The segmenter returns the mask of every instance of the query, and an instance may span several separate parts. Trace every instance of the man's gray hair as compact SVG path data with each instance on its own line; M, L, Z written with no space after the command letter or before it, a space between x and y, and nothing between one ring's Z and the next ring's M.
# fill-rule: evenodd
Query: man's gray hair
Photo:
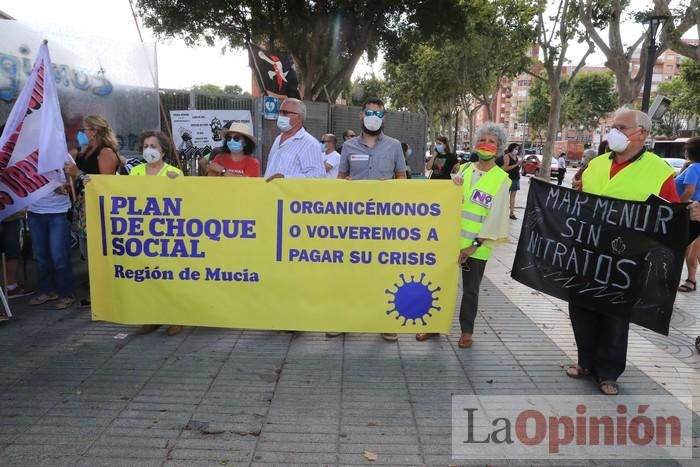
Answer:
M648 132L651 130L652 124L651 120L649 116L643 112L624 106L616 110L615 117L626 114L631 113L635 114L635 125L644 128Z
M295 98L287 98L287 101L294 103L295 103L300 114L301 114L302 120L306 120L307 111L306 106L303 101L300 100Z
M475 148L480 139L485 135L490 135L495 136L498 142L496 156L502 156L506 146L508 137L504 125L488 121L479 127L476 131L472 147Z

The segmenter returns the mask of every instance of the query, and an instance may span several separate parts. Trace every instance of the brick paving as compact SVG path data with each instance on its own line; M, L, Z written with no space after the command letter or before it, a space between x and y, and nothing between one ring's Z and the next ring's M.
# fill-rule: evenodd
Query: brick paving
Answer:
M452 460L451 455L451 395L598 394L594 383L564 377L563 368L576 354L564 303L516 284L508 275L515 247L513 242L500 248L490 263L483 283L473 348L460 350L456 345L460 330L455 319L451 336L418 343L408 334L395 343L387 343L375 335L353 334L330 339L319 333L291 333L192 328L173 338L165 335L165 328L150 335L134 336L135 327L90 321L89 311L76 309L60 312L47 307L29 308L26 297L11 301L15 317L0 329L0 465L150 466L395 465L401 466L498 465L698 465L695 460L682 462L536 461ZM635 327L631 330L629 365L621 380L622 394L696 394L699 364L690 339L700 332L700 314L693 296L681 296L670 337L658 336ZM378 454L372 463L362 455L366 450ZM512 233L515 239L520 225L514 221ZM114 339L118 333L130 333L125 339ZM523 191L518 204L525 205Z

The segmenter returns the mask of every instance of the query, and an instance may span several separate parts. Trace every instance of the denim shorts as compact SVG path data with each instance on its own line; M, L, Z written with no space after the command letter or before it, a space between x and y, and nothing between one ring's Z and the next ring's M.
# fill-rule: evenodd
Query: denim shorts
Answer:
M519 191L520 189L520 180L518 179L514 179L516 180L511 180L511 185L509 190L510 192Z

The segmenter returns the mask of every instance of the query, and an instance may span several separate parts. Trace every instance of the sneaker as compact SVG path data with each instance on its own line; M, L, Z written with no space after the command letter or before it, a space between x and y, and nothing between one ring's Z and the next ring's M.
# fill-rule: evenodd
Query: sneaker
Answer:
M396 342L398 339L398 334L394 333L382 333L381 335L384 340L391 342Z
M179 334L184 330L183 326L176 325L172 325L168 327L167 331L167 335L170 336L175 336Z
M33 294L35 291L33 290L20 285L11 290L8 290L7 294L7 298L10 299L26 296Z
M55 309L59 310L63 310L72 307L75 302L75 299L71 297L63 297L58 300L55 305Z
M137 335L141 335L150 333L155 331L161 326L159 325L143 325L134 333Z
M41 293L41 294L31 299L30 298L29 305L35 306L40 305L50 301L56 300L59 298L57 294L53 293L48 294L44 293Z

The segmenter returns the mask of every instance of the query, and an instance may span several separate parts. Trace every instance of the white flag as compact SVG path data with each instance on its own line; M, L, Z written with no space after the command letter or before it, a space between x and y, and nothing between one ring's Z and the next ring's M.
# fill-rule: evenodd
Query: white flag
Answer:
M67 148L57 92L47 44L42 42L37 58L29 78L13 107L0 138L0 220L5 218L35 202L61 185L63 178L62 170L67 153Z

